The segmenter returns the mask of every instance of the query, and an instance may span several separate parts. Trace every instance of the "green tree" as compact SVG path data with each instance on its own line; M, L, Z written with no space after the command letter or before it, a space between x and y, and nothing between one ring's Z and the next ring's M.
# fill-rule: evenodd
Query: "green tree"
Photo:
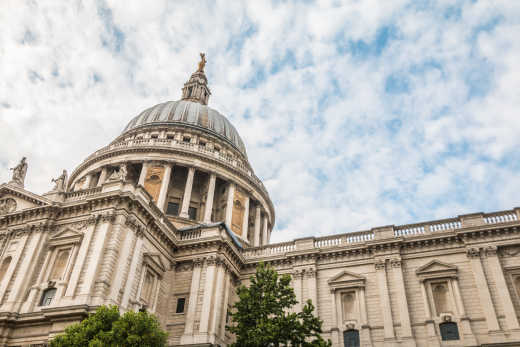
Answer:
M106 346L119 347L148 346L153 347L166 346L167 335L161 328L155 316L146 312L135 312L131 311L127 312L121 316L117 306L101 306L94 312L81 322L72 325L66 328L64 333L55 337L50 343L50 347L97 347Z
M291 279L289 275L279 276L277 272L269 266L260 263L257 267L255 276L250 277L251 282L249 287L241 286L236 290L240 300L233 305L233 310L230 314L233 323L225 328L236 335L236 341L232 347L281 346L317 346L321 347L331 346L330 340L326 341L321 337L322 329L322 321L313 315L314 307L310 299L304 306L302 312L290 312L290 308L297 303L294 291L290 285Z

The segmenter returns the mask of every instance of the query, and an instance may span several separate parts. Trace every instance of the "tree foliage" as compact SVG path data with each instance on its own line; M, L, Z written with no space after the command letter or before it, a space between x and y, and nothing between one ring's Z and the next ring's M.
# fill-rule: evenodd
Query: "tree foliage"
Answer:
M65 333L57 336L50 342L50 347L99 347L103 346L122 347L143 347L148 346L153 347L166 346L167 335L161 328L155 316L146 312L136 312L130 311L120 316L119 310L117 306L100 306L95 313L91 314L81 322L71 325L65 329Z
M302 346L306 347L315 346L331 346L330 340L326 341L321 337L322 329L322 321L313 315L314 307L310 299L306 302L301 312L291 312L290 310L297 302L294 292L290 285L291 279L289 275L279 276L277 272L270 267L260 263L257 267L255 276L250 277L250 287L240 286L237 290L239 300L234 305L231 313L232 325L225 327L236 336L236 342L231 346L235 347L278 346Z

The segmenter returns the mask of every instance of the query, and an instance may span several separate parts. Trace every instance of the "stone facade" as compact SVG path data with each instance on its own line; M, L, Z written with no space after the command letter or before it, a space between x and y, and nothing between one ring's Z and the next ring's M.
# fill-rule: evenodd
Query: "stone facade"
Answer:
M237 299L235 288L246 283L260 261L268 263L282 273L290 274L298 301L297 309L310 298L324 324L324 337L332 339L334 346L422 346L520 346L520 208L488 214L479 213L412 225L378 227L370 230L317 238L305 238L278 244L268 244L275 217L273 205L265 188L253 171L238 133L223 116L206 106L210 93L202 65L184 86L183 100L155 106L136 117L112 143L91 155L72 172L68 181L66 171L56 180L54 189L42 196L24 190L25 160L11 182L0 185L0 346L41 346L71 323L79 321L101 304L117 304L122 311L144 309L156 314L169 335L169 345L226 345L234 339L225 329L229 310Z

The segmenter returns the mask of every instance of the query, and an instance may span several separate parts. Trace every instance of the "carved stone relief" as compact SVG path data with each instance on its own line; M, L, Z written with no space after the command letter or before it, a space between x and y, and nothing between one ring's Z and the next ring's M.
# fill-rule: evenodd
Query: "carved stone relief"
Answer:
M0 215L3 214L5 214L13 212L16 210L17 205L16 201L12 198L3 198L5 199L0 199Z

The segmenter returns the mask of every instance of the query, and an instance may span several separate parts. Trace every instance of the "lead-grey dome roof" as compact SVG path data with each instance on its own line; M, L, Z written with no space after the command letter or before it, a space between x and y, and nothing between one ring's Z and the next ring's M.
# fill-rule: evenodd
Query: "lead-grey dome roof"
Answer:
M145 110L131 120L124 129L123 133L142 126L153 125L163 125L168 124L177 125L182 124L198 128L202 128L226 140L239 150L243 155L247 157L244 144L237 131L227 118L215 110L205 105L199 103L186 100L181 100L177 101L169 101L156 105Z

